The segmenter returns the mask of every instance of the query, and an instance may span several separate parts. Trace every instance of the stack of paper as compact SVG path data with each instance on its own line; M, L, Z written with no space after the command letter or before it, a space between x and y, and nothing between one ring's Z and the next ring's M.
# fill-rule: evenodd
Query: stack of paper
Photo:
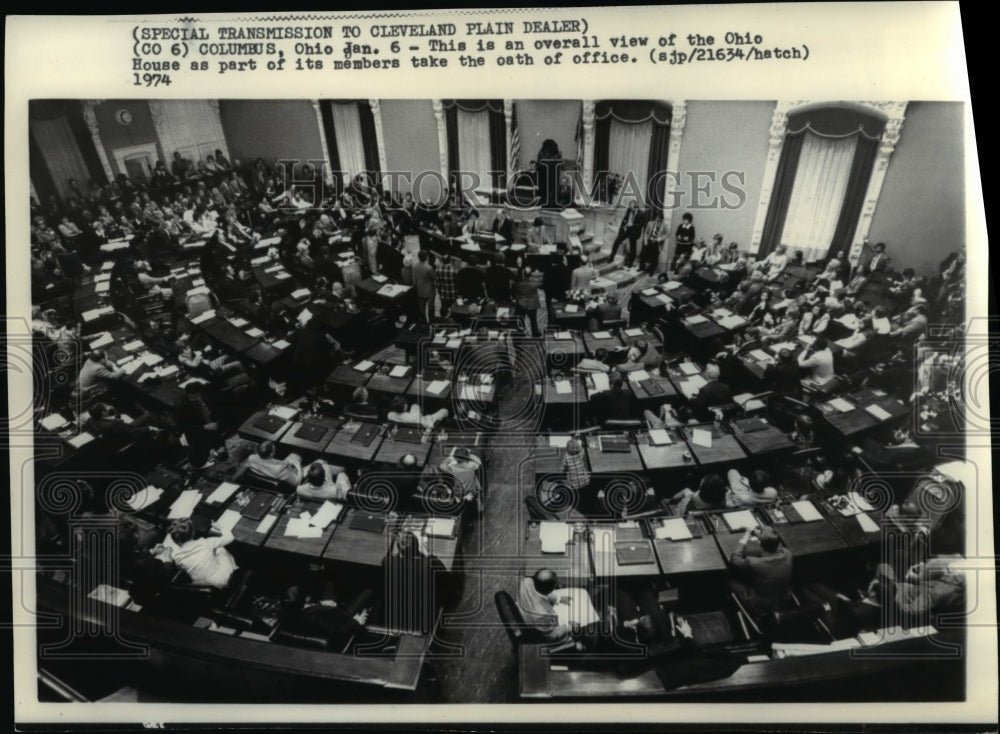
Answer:
M354 365L354 369L358 371L364 372L370 370L375 364L371 361L366 359L359 362Z
M215 317L215 310L207 310L196 316L191 318L190 321L194 324L200 324Z
M378 283L383 284L388 282L388 277L380 274L372 275L372 279Z
M662 428L651 429L648 434L652 444L657 446L670 445L672 440L668 432Z
M694 325L707 322L707 318L700 314L696 314L689 317L684 321L690 325Z
M206 286L203 285L192 288L187 291L187 296L206 294L210 294L210 289Z
M79 448L95 439L94 436L86 431L68 441L69 444L75 448Z
M110 281L98 281L95 285L95 292L99 294L109 293L110 289Z
M427 391L433 394L440 395L449 385L448 381L444 380L432 380L427 387Z
M629 337L636 337L641 336L645 333L642 328L635 327L633 328L628 328L624 330L625 335Z
M262 533L267 533L273 526L277 520L277 515L271 514L267 514L255 529L255 532Z
M503 318L507 317L510 313L509 307L498 307L496 314L497 318Z
M145 366L145 360L141 359L135 359L126 364L122 367L123 371L128 375L133 375L136 371Z
M749 510L741 510L722 514L724 521L731 531L735 532L749 528L753 528L759 525L757 521Z
M791 505L802 519L803 522L809 522L818 521L823 519L821 514L812 502L805 500L801 500L792 503Z
M751 358L757 361L762 362L772 362L774 361L773 357L763 350L758 348L752 350L748 353Z
M100 584L88 594L88 597L104 603L120 607L124 606L128 601L130 597L129 592L125 590L105 584Z
M299 414L299 409L291 406L275 406L269 409L268 413L287 421L292 420Z
M273 342L272 346L277 349L282 350L287 348L291 345L289 342L283 339Z
M638 383L642 381L650 378L649 373L645 370L639 370L628 373L628 378L633 382Z
M600 617L587 591L581 588L567 588L558 590L559 597L569 597L569 603L559 603L555 605L557 618L560 624L567 625L577 624L583 627L600 622Z
M566 313L577 313L579 310L579 306L576 304L567 304L564 309Z
M712 434L710 430L696 428L691 431L691 441L695 444L707 448L711 448L712 444Z
M684 375L696 375L700 373L701 369L696 364L689 362L683 362L679 364L679 368Z
M549 444L551 447L564 448L567 446L570 436L566 435L549 435Z
M641 293L645 296L653 296L658 294L657 288L653 287L642 289Z
M110 333L111 332L102 332L98 337L89 343L90 349L98 349L114 343L114 339Z
M879 525L870 518L867 514L860 513L855 516L862 530L868 533L878 533L880 529Z
M326 501L312 517L309 521L310 525L317 527L324 530L330 523L338 518L343 508L343 504Z
M395 378L401 378L406 376L409 370L409 367L404 365L396 365L390 372L390 377Z
M133 340L123 345L123 349L128 352L133 352L137 350L142 348L144 344L142 340Z
M601 392L610 390L610 384L607 374L601 373L592 373L590 377L594 386L594 392Z
M59 413L53 413L41 419L40 423L42 428L48 431L56 431L68 425L68 421Z
M283 270L277 273L273 276L278 280L282 280L290 278L292 276L286 271Z
M294 537L305 538L322 538L323 528L309 524L311 519L309 512L305 512L298 518L290 518L286 526L285 535Z
M541 549L543 553L565 553L566 549L566 543L572 539L572 527L565 523L543 521L540 526L539 533L541 544Z
M558 340L572 340L572 334L568 331L559 331L555 333L555 338Z
M178 366L174 365L168 365L157 369L157 373L160 377L165 378L172 376L180 371Z
M161 363L164 359L159 355L154 353L148 352L142 356L143 362L147 365L151 367L155 366Z
M298 300L307 298L312 294L308 288L301 288L296 290L291 293L291 297Z
M868 413L880 421L884 421L888 420L892 417L890 413L878 405L871 405L864 408Z
M432 517L427 519L424 533L431 537L450 538L454 537L455 527L455 517Z
M182 492L171 506L168 515L168 519L180 519L189 518L193 512L196 506L200 503L202 496L198 490L190 489Z
M241 513L237 510L231 509L227 509L222 514L215 522L216 526L223 532L227 532L231 533L235 527L240 521L242 517Z
M569 381L564 379L554 380L555 389L558 394L568 394L572 392L572 387Z
M260 338L264 336L264 332L260 329L256 327L252 327L245 330L245 333L252 338Z
M231 482L223 482L206 497L206 502L212 504L221 503L226 501L239 489L239 485Z
M139 511L156 502L163 495L163 489L149 485L141 490L140 490L126 502L134 511Z
M663 282L662 287L668 290L672 290L677 288L681 286L680 282L674 281L668 281L664 283Z
M694 538L683 518L677 518L666 518L661 521L661 526L655 529L655 537L658 539L668 539L674 541L684 540Z
M238 328L241 328L247 326L249 322L247 320L240 317L233 317L229 319L230 323Z

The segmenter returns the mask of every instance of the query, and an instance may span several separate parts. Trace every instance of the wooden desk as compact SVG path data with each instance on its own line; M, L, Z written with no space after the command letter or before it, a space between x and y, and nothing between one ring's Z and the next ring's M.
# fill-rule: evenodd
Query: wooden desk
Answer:
M712 423L693 426L686 426L682 428L687 443L693 456L700 466L712 466L735 462L746 458L746 454L733 435L716 428ZM707 447L696 444L692 439L694 429L709 431L712 435L711 447Z
M640 521L635 520L609 524L594 524L589 535L589 542L595 578L612 578L659 575L661 571L651 540L645 536L645 525ZM649 561L645 563L629 564L620 564L615 548L618 543L626 543L637 548L646 547L649 551Z
M566 371L576 366L582 358L586 356L586 349L582 338L577 334L567 332L570 338L558 338L556 332L549 331L545 337L543 347L548 368Z
M363 462L371 462L378 451L383 439L383 433L376 434L369 445L357 443L352 440L364 423L357 421L349 421L341 427L323 450L324 456L337 460L345 460Z
M846 548L848 544L830 521L825 517L819 520L804 522L791 505L761 507L762 511L770 518L773 527L794 558L801 558L812 555L818 555Z
M406 373L400 377L392 377L389 373L390 367L385 366L374 373L367 382L366 387L370 392L391 397L405 395L413 380L413 367L406 367Z
M703 518L690 516L683 519L694 538L675 541L665 538L655 538L656 529L662 526L662 518L648 519L648 525L657 558L664 576L677 576L689 574L723 571L727 568L726 562L712 533L708 532Z
M211 337L223 347L235 354L241 354L260 342L260 339L252 337L226 319L216 318L199 325L203 331Z
M349 392L365 385L373 375L374 366L365 371L356 370L352 364L341 364L332 371L326 379L325 383L328 389L335 389L340 388Z
M324 501L296 498L285 505L284 510L263 545L268 549L287 552L310 558L320 558L338 527L338 520L333 521L324 528L321 535L316 538L303 538L285 535L289 520L295 518L304 510L314 515L324 503ZM339 523L346 512L342 509Z
M825 515L850 547L863 547L880 545L882 541L882 528L884 519L881 513L874 511L862 513L868 517L880 530L871 533L862 528L856 516L844 516L831 502L829 496L821 497L810 497Z
M567 376L558 381L551 377L546 378L543 384L543 400L546 409L558 406L579 406L587 404L587 394L580 378L576 376ZM569 392L559 392L557 382L570 387Z
M553 317L553 321L559 326L563 328L580 330L586 327L587 319L586 310L583 304L553 301L552 305ZM567 307L572 307L575 306L575 310L571 311L567 310Z
M690 456L690 451L681 431L676 428L667 428L666 430L673 443L665 445L651 445L648 431L636 431L635 436L636 446L646 469L651 471L684 467L692 469L694 465L691 459L685 460L684 456L687 452Z
M339 519L335 538L323 552L323 559L373 567L381 567L382 561L391 549L394 514L387 515L367 512L357 508L347 508ZM386 524L382 532L351 528L351 523L359 514L376 516L385 520Z
M601 449L600 442L600 435L592 434L587 437L586 443L587 453L593 473L597 474L604 473L634 473L642 471L643 466L637 446L629 434L602 434L606 436L623 436L629 441L629 452L606 452Z
M409 454L416 458L418 468L423 467L429 458L433 444L433 437L428 436L422 427L409 427L414 428L423 436L423 441L415 443L396 439L396 427L390 428L374 457L374 461L395 467L403 456Z
M436 403L446 403L451 396L452 388L451 374L447 370L430 367L415 375L405 394L408 397L417 399L419 405L424 406ZM440 393L432 392L427 389L433 381L443 381L447 383Z
M679 320L680 327L695 341L701 341L717 337L726 333L726 329L702 314L695 314Z
M615 350L624 348L624 344L618 335L608 330L599 330L595 332L583 332L582 336L584 345L589 354L593 356L597 350L602 348L610 352ZM599 336L599 335L607 334L607 336Z
M279 442L283 446L296 450L317 453L323 452L330 442L338 429L344 422L342 418L313 417L293 422L285 432ZM318 431L322 428L322 432L316 439L310 439L297 435L301 430L314 428Z
M279 426L277 422L277 416L273 424L277 427L269 431L266 427L255 425L260 420L269 415L267 407L253 414L242 424L238 430L238 434L243 438L253 441L261 442L267 440L276 442L281 438L291 425L293 421L282 421Z
M659 351L662 350L663 345L660 339L653 333L641 327L631 327L619 330L619 336L626 347L634 346L638 341L644 341Z
M244 506L259 496L268 496L272 498L270 508L266 514L260 519L254 519L244 516L238 521L231 532L237 542L254 547L262 547L278 525L278 522L283 515L283 509L285 504L289 499L280 494L266 490L247 488L242 488L231 499L227 505L227 509L238 511ZM258 532L258 528L269 517L275 517L269 529L264 532ZM246 498L245 503L239 499L241 495Z
M536 435L535 440L535 448L533 453L536 478L544 474L557 474L562 475L562 461L566 451L565 446L553 445L553 438L557 444L562 443L562 439L569 439L569 434L553 434L551 435ZM583 455L584 463L588 471L592 470L585 451Z
M677 397L678 392L672 381L668 377L662 376L656 371L651 371L648 378L660 388L661 392L648 392L642 384L646 380L636 381L629 377L628 382L629 387L635 397L643 406L653 410L663 403L670 401Z
M548 569L554 570L565 585L587 587L592 575L592 568L588 542L585 538L586 526L582 522L569 525L573 528L573 540L568 540L562 553L543 553L541 549L540 530L541 526L540 522L531 522L528 526L520 554L524 561L524 575L531 577L539 570Z
M729 422L730 428L734 437L747 453L752 456L793 449L796 445L789 437L774 426L765 418L761 416L741 420L751 420L765 426L763 429L746 432L734 421Z

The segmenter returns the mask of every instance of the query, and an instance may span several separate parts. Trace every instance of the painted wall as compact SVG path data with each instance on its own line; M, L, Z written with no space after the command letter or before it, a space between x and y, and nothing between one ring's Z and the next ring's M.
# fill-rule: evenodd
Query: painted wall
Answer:
M669 161L669 170L677 173L677 186L674 201L673 227L680 223L680 215L687 211L692 213L698 237L709 241L714 234L721 233L725 242L737 241L741 247L749 247L759 201L768 147L769 128L775 105L774 101L688 101L686 118L679 159ZM743 182L737 177L722 178L730 171L742 174ZM736 190L745 191L745 198L741 199ZM696 186L702 188L701 194L695 191ZM692 176L697 172L709 175Z
M521 143L521 162L523 167L527 168L530 161L535 159L543 141L551 138L557 143L564 159L576 160L577 144L575 138L581 106L579 100L516 100L518 126Z
M157 143L158 155L162 158L162 151L159 147L158 140L150 111L147 102L140 100L106 100L94 108L101 140L113 169L119 174L125 171L117 171L113 150L152 143ZM132 114L132 123L124 126L116 120L116 113L124 108Z
M437 125L431 100L383 100L380 104L385 145L387 170L403 172L408 174L397 179L395 187L399 192L411 192L411 183L423 171L435 172L434 177L426 176L421 179L421 196L426 201L435 201L441 195L440 160Z
M891 159L869 234L871 242L885 241L895 266L912 266L917 272L929 275L937 272L938 265L947 255L963 246L965 235L963 108L961 103L933 102L912 102L907 107L899 141Z
M281 158L323 161L322 143L317 119L311 103L307 100L220 100L220 114L222 125L228 144L231 157L251 161L259 157L269 164Z

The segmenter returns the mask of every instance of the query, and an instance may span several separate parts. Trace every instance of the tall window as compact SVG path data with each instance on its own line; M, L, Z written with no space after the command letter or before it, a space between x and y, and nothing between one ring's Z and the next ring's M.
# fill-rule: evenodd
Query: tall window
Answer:
M640 203L658 209L663 207L664 172L667 166L671 112L670 105L661 102L628 100L624 101L600 101L595 106L594 173L599 195L605 202L626 204L632 198L641 198Z
M501 189L505 186L507 162L506 122L502 100L445 100L443 104L448 145L449 168L453 185L458 183L457 177L460 170L477 176L478 181L477 191L488 192L493 189ZM470 183L468 177L462 182L463 187L468 187Z
M360 173L367 172L372 182L379 182L381 178L377 138L373 113L368 100L323 100L320 108L331 166L333 170L335 186L345 186Z
M229 154L219 114L218 103L213 100L149 100L149 105L155 129L168 166L175 152L180 152L183 157L195 162L203 159L218 149L223 151L228 159Z
M68 182L74 178L85 191L91 179L103 183L106 177L92 139L85 126L79 102L59 100L35 100L29 103L29 162L32 179L41 197L55 196L62 199L73 195Z
M790 116L762 237L761 255L783 243L792 251L802 250L806 260L822 258L839 251L849 251L864 200L885 122L871 115L847 108L828 107L808 109Z

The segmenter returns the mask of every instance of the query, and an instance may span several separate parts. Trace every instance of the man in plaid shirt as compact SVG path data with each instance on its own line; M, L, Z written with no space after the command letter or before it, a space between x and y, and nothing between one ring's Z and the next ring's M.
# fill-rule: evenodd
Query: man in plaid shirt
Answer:
M562 464L562 471L566 474L565 482L567 487L578 492L588 486L590 482L590 476L586 466L581 443L576 439L571 439L567 444Z
M456 299L455 270L452 263L451 255L446 253L440 257L439 261L436 268L436 283L438 295L440 296L441 308L440 312L442 317L446 317L450 315L450 310L452 305Z

